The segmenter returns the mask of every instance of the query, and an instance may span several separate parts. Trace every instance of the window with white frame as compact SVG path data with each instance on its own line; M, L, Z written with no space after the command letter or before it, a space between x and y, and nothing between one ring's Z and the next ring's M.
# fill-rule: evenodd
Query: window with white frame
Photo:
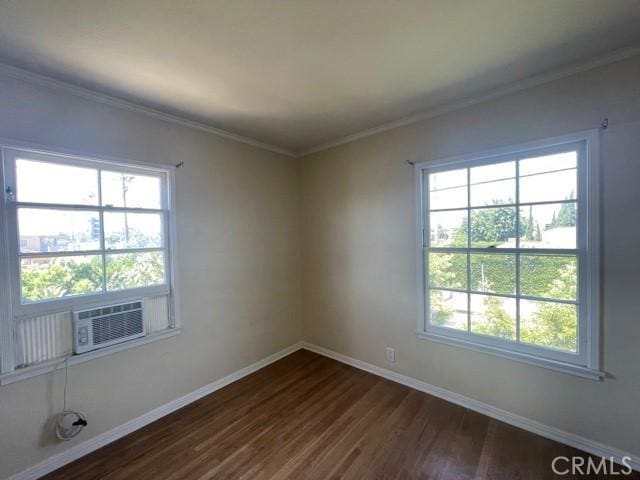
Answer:
M597 279L597 134L589 133L431 164L418 164L421 213L419 220L421 275L423 297L419 330L425 337L550 365L566 364L592 370L598 370Z
M110 162L22 149L2 148L4 195L5 258L9 296L4 315L9 318L0 332L4 345L8 345L9 330L21 319L28 319L59 312L135 299L168 297L172 294L170 245L172 171L167 168ZM3 354L3 371L12 370L5 365L12 359Z

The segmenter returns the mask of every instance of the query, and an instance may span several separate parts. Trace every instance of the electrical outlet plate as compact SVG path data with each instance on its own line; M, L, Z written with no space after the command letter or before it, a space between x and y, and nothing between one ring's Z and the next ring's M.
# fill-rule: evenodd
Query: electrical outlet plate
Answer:
M386 357L387 361L391 362L395 362L396 358L395 357L395 349L388 347L386 349Z

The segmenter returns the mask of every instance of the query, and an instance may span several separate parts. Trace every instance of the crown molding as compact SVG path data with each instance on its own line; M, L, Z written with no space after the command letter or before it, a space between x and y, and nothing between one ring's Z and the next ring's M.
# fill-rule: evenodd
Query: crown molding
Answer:
M66 82L0 62L0 73L19 80L25 81L49 88L58 89L77 96L103 104L142 114L158 119L203 131L218 136L272 152L292 157L298 157L295 153L289 150L221 129L208 124L189 119L184 117L168 113L120 98Z
M484 93L448 103L390 122L303 150L296 153L296 157L300 158L377 134L432 118L501 97L568 77L629 58L640 55L640 46L636 46L618 50L606 55L597 57L584 62L576 63L517 81L508 84L488 91Z
M538 86L640 55L640 45L617 50L609 54L597 57L584 62L576 63L505 85L474 96L440 105L415 114L305 149L294 151L237 134L200 122L145 106L113 96L102 93L6 64L0 62L0 73L17 79L60 90L100 103L143 114L165 121L200 130L224 138L272 152L296 158L300 158L390 130L412 124Z

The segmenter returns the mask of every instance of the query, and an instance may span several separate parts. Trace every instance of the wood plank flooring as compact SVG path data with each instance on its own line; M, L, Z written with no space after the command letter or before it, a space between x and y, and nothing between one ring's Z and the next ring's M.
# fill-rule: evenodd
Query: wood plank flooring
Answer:
M305 350L300 350L271 365L48 475L47 479L81 480L96 479L105 480L128 479L144 480L211 479L438 479L521 479L542 480L550 478L601 478L596 476L554 476L550 464L555 455L589 457L582 452L510 426L485 416ZM637 474L610 478L640 478Z

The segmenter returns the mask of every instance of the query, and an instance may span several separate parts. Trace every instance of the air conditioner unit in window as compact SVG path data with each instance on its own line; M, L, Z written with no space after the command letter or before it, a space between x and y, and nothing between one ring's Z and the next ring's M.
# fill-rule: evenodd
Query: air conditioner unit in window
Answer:
M101 307L73 312L73 333L74 353L79 354L145 336L145 328L143 318L142 301L128 303Z

